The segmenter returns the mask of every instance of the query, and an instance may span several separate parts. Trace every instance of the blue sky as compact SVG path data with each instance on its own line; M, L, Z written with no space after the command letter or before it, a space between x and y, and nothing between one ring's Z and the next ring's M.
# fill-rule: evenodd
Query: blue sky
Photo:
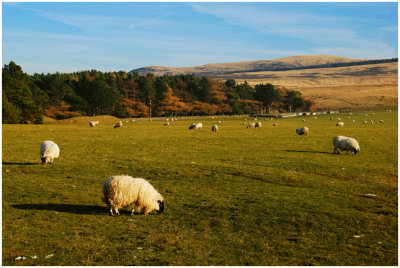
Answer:
M2 57L3 65L13 61L20 65L24 71L30 74L37 73L69 72L94 69L101 71L126 71L152 65L160 65L172 67L183 67L214 63L271 59L289 56L317 54L332 55L362 59L382 59L398 57L398 2L378 3L311 3L267 3L229 3L225 2L209 3L184 2L178 3L152 3L148 2L126 3L71 3L34 3L2 2Z

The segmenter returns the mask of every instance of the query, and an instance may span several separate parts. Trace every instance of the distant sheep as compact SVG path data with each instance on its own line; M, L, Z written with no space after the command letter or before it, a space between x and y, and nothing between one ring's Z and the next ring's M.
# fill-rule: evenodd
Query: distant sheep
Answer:
M164 125L165 126L169 126L169 122L165 122Z
M118 128L122 127L122 121L119 122L114 125L114 128Z
M363 124L367 124L368 122L367 121L363 121Z
M357 141L354 139L350 137L342 136L337 136L333 138L334 152L332 153L337 154L335 153L340 154L339 149L342 151L346 151L346 153L347 155L349 151L353 152L355 155L359 152L360 148L360 147Z
M339 122L335 125L339 127L340 125L340 127L343 126L344 126L344 122Z
M119 209L130 205L132 208L131 215L134 215L134 207L143 208L145 216L153 210L155 210L159 213L162 213L164 209L164 199L149 182L141 178L132 178L131 176L123 175L118 176L113 176L109 178L104 182L102 192L102 201L108 204L109 208L109 213L112 217L114 209L116 215L119 215Z
M374 123L372 119L371 118L370 122L372 125Z
M212 129L213 132L217 132L218 130L218 126L217 125L213 125L211 129Z
M196 130L201 129L203 125L201 124L203 123L193 123L189 126L189 130Z
M253 122L254 123L249 123L247 126L247 128L255 128L255 123Z
M305 126L304 127L297 129L296 128L296 133L299 135L307 135L309 131L309 128Z
M90 121L89 124L90 127L95 127L98 123L99 125L99 121Z
M261 127L261 122L256 122L255 124L255 128Z
M384 120L381 120L378 122L383 123L384 123Z
M355 123L355 120L352 120L353 123Z
M278 126L278 123L273 123L273 126Z
M58 158L59 156L60 150L57 144L52 141L45 141L41 143L40 152L42 164L48 164L46 163L53 164L54 158Z
M306 120L304 119L302 119L302 122L306 122Z
M341 121L341 118L337 118L337 121Z

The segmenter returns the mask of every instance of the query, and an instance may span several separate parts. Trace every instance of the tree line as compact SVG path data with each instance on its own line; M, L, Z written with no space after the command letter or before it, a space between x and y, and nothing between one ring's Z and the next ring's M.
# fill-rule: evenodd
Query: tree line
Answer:
M209 115L258 114L275 111L282 112L299 110L303 111L310 110L312 102L303 98L300 92L276 87L271 84L260 84L253 87L246 82L239 84L233 79L223 81L203 76L199 77L193 74L170 75L156 76L150 73L141 76L137 73L115 72L101 72L96 70L67 73L39 74L27 75L18 64L11 61L8 65L4 65L2 71L3 85L2 96L3 101L2 116L3 123L43 123L43 115L56 119L63 119L83 115L91 116L98 115L109 115L120 117L180 116L195 115Z

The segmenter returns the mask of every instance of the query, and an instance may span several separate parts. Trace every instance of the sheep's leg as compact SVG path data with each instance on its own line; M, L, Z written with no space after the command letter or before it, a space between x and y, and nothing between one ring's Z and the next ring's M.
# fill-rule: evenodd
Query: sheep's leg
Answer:
M115 209L116 215L119 216L120 214L118 209Z
M131 216L134 216L134 206L132 204Z
M109 215L112 216L113 216L113 210L111 206L109 208Z

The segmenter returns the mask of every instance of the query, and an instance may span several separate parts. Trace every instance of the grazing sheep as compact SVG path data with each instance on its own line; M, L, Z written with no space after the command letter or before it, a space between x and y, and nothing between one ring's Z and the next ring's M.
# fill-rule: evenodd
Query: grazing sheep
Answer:
M218 130L218 126L217 125L213 125L211 129L212 129L213 132L217 132Z
M378 122L383 123L384 123L384 120L381 120Z
M372 125L374 123L372 119L371 118L370 122Z
M363 121L363 124L367 124L367 121Z
M261 127L261 122L256 122L255 124L255 128L260 127Z
M273 123L273 126L277 126L279 124L277 123Z
M354 138L343 136L337 136L333 138L334 152L332 153L337 154L335 153L340 154L339 149L342 151L346 151L346 153L347 155L349 151L351 151L355 154L359 153L360 147L358 143Z
M344 122L339 122L335 125L338 126L344 126Z
M352 120L353 123L355 123L355 120Z
M44 141L41 143L40 152L42 164L48 164L46 163L53 164L53 162L54 158L58 158L60 150L57 144L56 144L52 141Z
M114 125L114 128L118 128L122 127L122 121L119 122Z
M306 122L306 120L304 119L302 119L302 122Z
M164 199L154 188L149 182L141 178L132 178L131 176L123 175L113 176L109 178L104 182L102 192L102 201L108 204L109 208L109 213L112 217L114 209L116 215L119 215L119 209L130 205L132 206L131 215L134 215L134 211L135 207L144 208L144 214L146 215L153 210L155 210L159 213L162 213L164 209Z
M304 127L297 129L296 128L296 133L299 135L307 135L309 131L309 128L305 126Z
M99 121L90 121L89 124L90 127L95 127L98 123L99 125Z
M341 121L341 118L337 118L338 121Z
M247 126L247 128L255 128L255 123L249 123Z
M221 121L218 121L218 124L221 124Z
M165 126L169 126L169 122L165 122L164 125Z
M202 123L193 123L189 126L189 130L193 130L191 129L195 130L203 128L202 127Z

